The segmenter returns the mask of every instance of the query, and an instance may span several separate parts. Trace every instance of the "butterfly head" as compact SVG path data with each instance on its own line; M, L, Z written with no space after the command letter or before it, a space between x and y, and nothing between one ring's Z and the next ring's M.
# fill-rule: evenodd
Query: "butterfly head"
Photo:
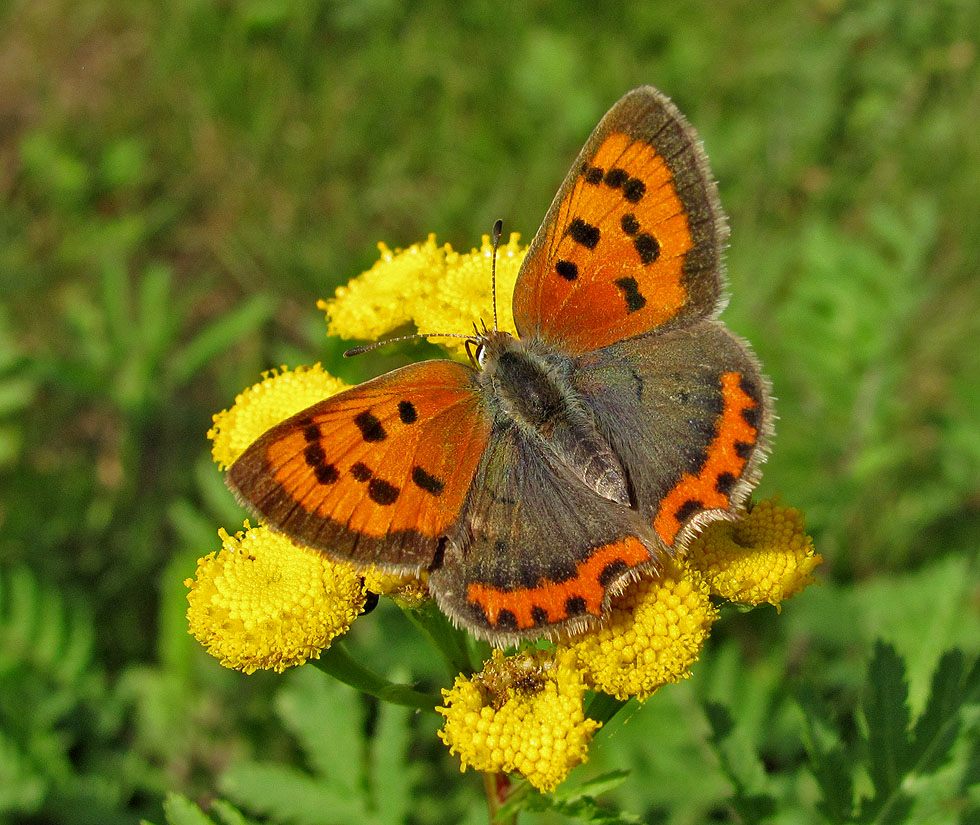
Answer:
M489 330L484 323L482 331L476 330L473 338L468 343L472 344L473 349L470 353L471 360L480 370L485 370L499 360L503 353L519 349L520 345L517 339L509 333L501 330Z

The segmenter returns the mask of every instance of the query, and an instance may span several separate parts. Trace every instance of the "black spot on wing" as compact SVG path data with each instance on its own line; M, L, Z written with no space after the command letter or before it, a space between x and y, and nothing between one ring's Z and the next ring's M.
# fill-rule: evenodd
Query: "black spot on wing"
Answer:
M727 497L729 496L737 480L734 474L727 472L723 472L718 477L715 484L716 490Z
M623 291L627 306L627 311L631 313L640 309L646 305L646 298L638 291L638 283L634 277L625 277L616 280L615 284Z
M574 218L565 232L577 243L593 251L600 240L600 230L595 226L588 223L580 218Z
M393 504L397 499L400 493L399 489L382 479L372 478L368 485L368 494L370 499L380 505L385 506Z
M365 464L358 462L351 467L350 472L354 479L360 482L368 481L373 475L373 473Z
M367 442L377 442L382 441L388 436L379 420L373 414L368 411L363 411L354 417L354 422L360 431L363 439Z
M507 609L502 609L498 612L497 617L496 628L503 630L517 630L517 620L515 614L511 611Z
M676 511L675 516L678 523L682 523L697 512L701 510L706 509L701 501L689 499Z
M403 400L399 402L398 407L400 420L405 424L412 424L416 422L417 418L417 412L415 406L409 401Z
M620 558L606 564L599 576L599 582L602 587L606 588L627 570L627 564Z
M325 453L319 443L311 443L304 449L304 458L308 466L315 468L321 465L325 462Z
M418 487L434 496L439 496L443 491L445 486L443 481L428 473L418 465L412 468L412 480Z
M585 181L590 184L596 185L602 182L604 174L604 170L601 168L584 164L582 173Z
M633 240L633 244L643 264L647 265L656 261L659 256L660 246L658 242L653 236L648 233L640 233L635 235Z
M646 192L646 186L644 182L638 178L630 177L623 185L623 189L624 197L632 203L636 203L640 201Z
M627 172L620 168L613 168L608 171L605 176L605 184L613 188L620 188L629 180L629 176Z
M555 269L558 275L568 281L575 281L578 277L578 266L573 262L562 260L558 260L555 266Z

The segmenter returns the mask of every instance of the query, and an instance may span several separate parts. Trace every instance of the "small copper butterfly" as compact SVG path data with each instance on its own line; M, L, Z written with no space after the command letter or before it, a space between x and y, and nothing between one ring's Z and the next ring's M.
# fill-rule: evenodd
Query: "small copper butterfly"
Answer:
M497 645L574 634L602 620L612 597L638 575L678 553L705 523L735 516L757 483L773 420L767 381L749 347L716 319L723 306L723 249L728 230L704 150L691 126L666 96L649 86L627 93L600 121L559 190L529 249L516 283L512 308L519 338L497 330L478 332L473 366L440 359L406 366L317 403L261 435L229 469L229 484L243 502L276 529L333 557L398 572L428 571L429 591L454 622Z

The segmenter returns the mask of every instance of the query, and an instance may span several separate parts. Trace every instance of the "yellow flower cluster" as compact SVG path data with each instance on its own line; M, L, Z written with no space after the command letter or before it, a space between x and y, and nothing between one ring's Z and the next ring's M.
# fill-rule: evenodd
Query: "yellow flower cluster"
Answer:
M542 651L507 657L496 650L482 672L470 678L459 676L450 690L443 690L445 705L436 710L447 718L439 736L461 760L461 770L471 767L486 772L519 772L536 788L542 791L552 791L575 766L585 761L592 735L602 724L585 716L583 706L585 684L572 651L557 655Z
M447 245L437 246L434 235L430 235L426 242L393 252L383 244L379 244L381 259L369 270L336 291L335 297L329 301L319 301L318 306L327 313L330 334L346 339L375 340L410 321L423 333L471 334L475 324L492 319L493 306L489 265L493 250L489 236L483 236L481 248L460 254ZM512 233L508 242L498 247L496 271L498 321L501 330L515 332L510 298L526 248L519 244L519 234ZM446 339L446 346L463 348L463 339Z
M689 556L692 567L701 572L707 580L712 593L728 600L754 605L768 603L779 606L782 601L797 594L813 581L812 572L823 558L815 552L812 539L805 533L803 515L798 509L782 506L776 498L759 502L741 520L718 522L709 525L692 545Z
M222 551L199 559L195 578L186 580L189 606L187 614L191 634L225 666L251 673L260 668L280 671L318 657L336 636L345 633L365 605L363 578L349 565L335 563L318 553L295 546L289 539L264 527L251 529L246 521L246 530L233 536L221 529Z
M635 582L614 601L609 619L596 631L581 635L559 645L574 652L584 671L589 687L624 700L634 696L643 701L661 685L688 677L719 610L711 604L707 585L701 576L677 563L674 570L666 570L657 578L646 577Z
M660 575L638 579L614 600L610 617L602 627L542 650L506 657L497 650L478 675L460 676L444 696L442 739L461 759L461 767L496 772L517 771L539 790L553 790L587 755L588 745L599 724L583 715L583 696L587 688L617 697L646 699L662 685L687 677L719 613L711 597L752 604L779 603L806 588L820 559L797 511L770 499L757 504L743 519L710 524ZM372 570L358 572L297 546L264 527L248 529L234 538L221 531L224 551L200 559L196 580L187 580L191 632L224 664L250 672L258 668L282 669L314 657L353 621L363 607L366 591L389 595L404 606L417 606L429 597L425 578L391 576ZM375 339L410 321L423 331L467 333L492 312L489 276L490 241L486 236L480 249L462 255L430 239L396 253L381 245L381 260L370 270L338 290L334 299L319 304L327 313L331 333L347 338ZM227 468L256 437L288 416L346 387L317 366L271 373L237 397L234 407L215 416L211 432L214 459ZM501 328L514 332L510 297L525 250L515 234L497 253L497 300Z

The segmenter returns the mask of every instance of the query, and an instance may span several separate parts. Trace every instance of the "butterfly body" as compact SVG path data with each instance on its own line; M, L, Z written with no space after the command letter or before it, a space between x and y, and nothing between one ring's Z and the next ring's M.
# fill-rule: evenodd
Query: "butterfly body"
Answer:
M413 364L326 399L266 432L231 466L228 483L245 503L275 528L336 558L399 572L429 571L429 589L442 609L456 622L496 644L573 634L602 620L612 597L636 577L683 550L691 536L711 520L735 517L755 485L766 453L772 417L768 385L751 350L716 318L722 306L722 250L727 231L706 159L692 128L666 97L649 87L629 92L601 121L560 189L523 262L512 301L518 337L493 329L476 336L477 365L438 360Z
M523 428L527 434L552 461L563 465L576 477L599 495L622 504L629 504L629 494L623 469L613 450L598 430L594 418L575 391L570 378L574 368L573 359L533 338L525 342L495 331L481 340L482 359L479 383L490 404L490 408L503 424Z

